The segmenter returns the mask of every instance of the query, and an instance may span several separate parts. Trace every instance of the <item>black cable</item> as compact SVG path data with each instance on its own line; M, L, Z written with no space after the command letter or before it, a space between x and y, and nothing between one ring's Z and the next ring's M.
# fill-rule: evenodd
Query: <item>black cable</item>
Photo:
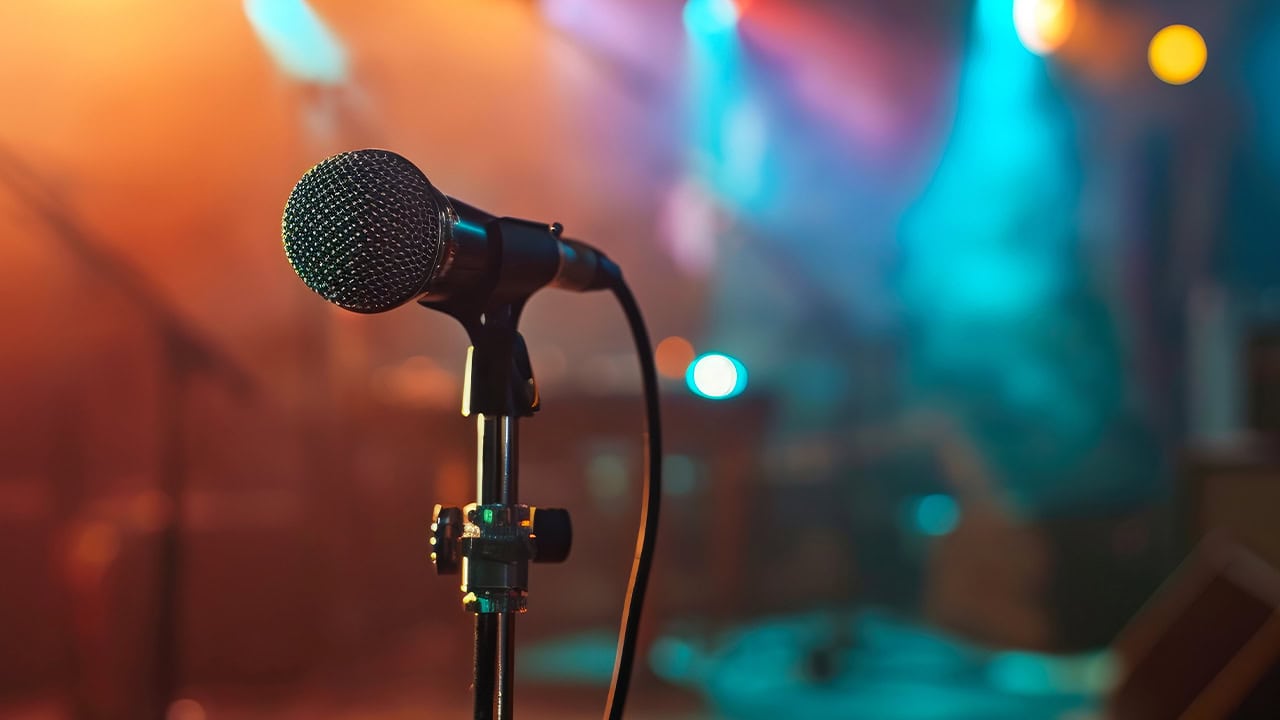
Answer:
M619 276L610 288L625 313L634 341L641 369L646 427L644 460L645 476L635 558L623 611L618 647L605 716L609 720L621 720L628 690L636 651L642 608L651 568L657 535L661 494L661 471L662 457L658 386L654 358L650 340L639 308L629 288Z

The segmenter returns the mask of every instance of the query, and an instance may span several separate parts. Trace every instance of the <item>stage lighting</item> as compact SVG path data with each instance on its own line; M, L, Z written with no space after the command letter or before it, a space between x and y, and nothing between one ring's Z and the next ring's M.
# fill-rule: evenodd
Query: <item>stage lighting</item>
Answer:
M737 25L740 15L738 7L733 0L687 0L684 9L683 16L686 27L691 33L706 34L715 34L733 29Z
M1033 53L1040 55L1051 54L1065 43L1074 27L1076 16L1076 0L1015 0L1013 7L1015 29L1022 44Z
M345 48L305 0L244 0L244 9L251 26L280 69L297 80L325 85L337 85L346 81L348 69Z

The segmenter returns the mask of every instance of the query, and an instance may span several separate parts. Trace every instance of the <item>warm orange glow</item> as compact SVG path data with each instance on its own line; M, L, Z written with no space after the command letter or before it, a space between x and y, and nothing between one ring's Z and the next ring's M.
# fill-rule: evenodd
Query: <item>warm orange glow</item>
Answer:
M665 337L655 348L655 361L658 372L665 377L672 378L683 378L688 367L695 357L695 351L690 341L678 336Z
M1034 53L1041 55L1053 53L1065 43L1074 28L1076 19L1076 0L1015 0L1013 11L1016 31L1022 44Z
M158 490L146 490L138 493L131 498L128 505L128 514L133 527L140 532L156 532L164 528L171 520L172 511L171 504L166 496Z
M1185 25L1171 25L1160 30L1151 41L1148 52L1148 60L1153 73L1161 80L1169 84L1180 85L1188 83L1200 75L1204 68L1207 60L1207 48L1203 37L1195 29Z
M68 572L73 583L80 587L90 586L96 583L115 560L120 550L120 536L115 526L105 522L92 522L79 527L71 537L68 550Z
M201 704L194 700L188 699L181 699L172 703L169 707L167 714L167 720L205 720L207 716L205 711Z
M442 367L432 359L422 354L410 357L396 365L379 368L374 372L371 382L373 392L388 402L413 407L451 408L456 406L460 395L458 378L456 374ZM463 394L470 394L464 383Z

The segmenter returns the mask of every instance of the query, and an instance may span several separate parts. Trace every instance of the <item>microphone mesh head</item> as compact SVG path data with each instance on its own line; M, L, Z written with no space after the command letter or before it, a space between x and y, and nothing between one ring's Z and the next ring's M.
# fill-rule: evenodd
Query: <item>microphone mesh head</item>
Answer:
M396 307L424 293L441 260L442 234L447 202L415 165L399 155L385 150L367 149L347 152L327 158L306 172L291 192L283 215L282 230L285 252L292 267L307 286L326 299L346 309L364 313L377 313Z

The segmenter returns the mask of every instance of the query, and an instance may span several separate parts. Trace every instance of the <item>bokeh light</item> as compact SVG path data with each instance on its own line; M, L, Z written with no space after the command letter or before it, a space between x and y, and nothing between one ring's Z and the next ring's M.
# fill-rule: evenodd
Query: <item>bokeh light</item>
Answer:
M668 454L663 457L663 490L667 495L678 496L685 496L690 494L697 488L698 472L697 462L691 456L680 454Z
M650 651L649 662L651 669L660 677L670 682L677 683L685 682L694 677L699 659L698 649L687 639L674 636L666 636L655 640Z
M207 716L206 711L200 703L191 699L179 699L171 704L166 715L166 720L205 720Z
M172 519L172 504L167 496L158 490L153 489L142 491L134 495L128 502L128 512L129 520L135 530L142 532L157 532L164 528Z
M960 517L960 508L955 499L948 495L942 494L930 494L918 500L915 504L913 517L916 528L919 532L932 536L941 536L946 535L953 531L957 525Z
M1061 47L1069 37L1075 25L1077 8L1075 0L1015 0L1013 8L1015 29L1022 44L1033 53L1044 55L1052 53Z
M81 587L90 586L98 582L119 554L122 542L116 526L104 521L95 521L84 524L72 532L68 548L68 574L74 586Z
M696 394L709 399L727 399L741 394L746 387L747 379L746 369L741 362L727 355L719 353L708 353L697 358L688 368L686 379L689 388Z
M655 363L658 371L662 376L677 379L683 377L687 369L694 359L696 354L693 345L683 337L675 336L670 336L659 342L655 350Z
M683 15L685 25L690 32L702 34L713 34L730 30L735 27L740 16L738 7L733 0L688 0L685 5Z
M589 489L594 498L601 504L613 504L623 499L628 489L630 473L626 457L612 450L600 450L593 455L587 463L586 474Z
M1152 72L1161 80L1169 84L1178 85L1189 83L1201 74L1207 61L1207 45L1198 31L1186 25L1172 25L1162 29L1153 37L1148 50L1148 59Z
M996 687L1006 692L1016 694L1031 694L1051 692L1055 687L1053 668L1047 658L1032 652L1008 651L995 654L988 668L989 681Z
M263 44L282 70L295 79L320 84L341 84L346 80L348 72L346 52L342 44L305 0L245 0L244 7L247 18Z

